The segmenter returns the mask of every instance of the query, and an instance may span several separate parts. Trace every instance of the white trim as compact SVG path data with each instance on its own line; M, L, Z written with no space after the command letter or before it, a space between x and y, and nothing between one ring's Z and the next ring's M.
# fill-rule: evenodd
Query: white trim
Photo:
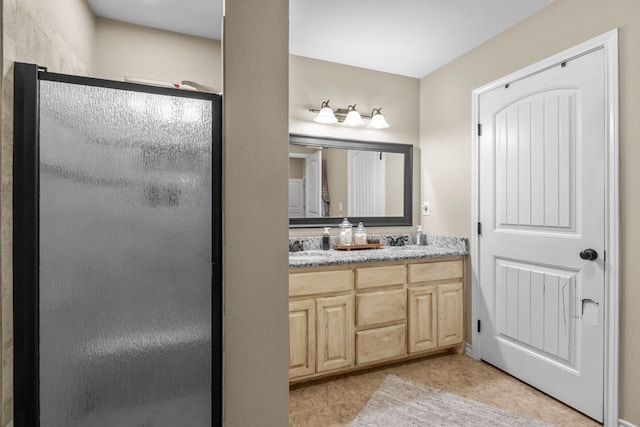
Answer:
M473 354L473 348L471 344L467 343L465 345L465 354L468 356L473 357L475 358Z
M608 122L607 127L609 141L607 156L608 173L607 178L607 224L606 241L607 253L605 277L605 284L607 315L605 322L605 357L604 426L614 426L619 416L619 317L620 241L619 178L619 122L618 99L618 30L616 29L606 34L601 36L605 51L605 69Z
M471 307L472 329L471 333L472 343L465 348L468 354L477 359L479 355L479 337L475 326L480 314L478 271L479 261L477 227L479 216L479 201L478 186L479 182L478 145L477 127L479 122L478 104L480 95L505 84L530 75L595 49L604 48L606 69L605 76L608 146L607 144L606 229L605 245L606 249L605 285L606 311L605 328L604 417L604 427L624 426L636 427L618 419L619 405L619 267L620 260L619 241L619 193L618 98L618 30L615 29L513 73L472 91L472 182L472 205L470 243L471 281L472 302Z
M636 427L635 425L631 423L621 419L619 419L618 422L618 426L621 427Z

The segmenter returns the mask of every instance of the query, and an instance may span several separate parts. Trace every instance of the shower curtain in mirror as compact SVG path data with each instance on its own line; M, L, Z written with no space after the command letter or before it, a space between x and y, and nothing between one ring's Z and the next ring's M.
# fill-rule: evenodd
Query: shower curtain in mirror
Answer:
M14 239L17 245L14 270L16 341L15 381L27 384L16 389L16 425L67 426L217 426L220 418L220 128L221 104L219 96L48 73L32 65L16 64L15 209Z

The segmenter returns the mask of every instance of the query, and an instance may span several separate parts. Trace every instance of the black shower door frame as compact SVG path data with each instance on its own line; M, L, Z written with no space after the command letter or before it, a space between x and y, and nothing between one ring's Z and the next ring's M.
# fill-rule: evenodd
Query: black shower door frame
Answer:
M222 149L221 133L222 117L222 99L220 95L69 75L48 72L45 68L33 64L15 63L14 68L13 206L13 306L14 340L14 426L19 427L36 427L40 425L39 376L39 184L39 80L45 80L73 84L211 101L213 114L212 139L212 234L211 238L212 258L212 299L211 303L212 347L212 415L213 425L222 425L222 220L221 216Z

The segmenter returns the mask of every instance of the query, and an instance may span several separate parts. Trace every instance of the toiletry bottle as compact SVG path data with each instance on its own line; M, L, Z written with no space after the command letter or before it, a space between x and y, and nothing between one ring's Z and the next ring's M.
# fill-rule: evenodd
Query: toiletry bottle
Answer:
M425 245L426 243L426 237L423 232L422 230L422 226L420 225L417 226L416 241L416 245Z
M347 218L344 218L342 223L340 225L341 230L340 235L340 244L343 245L351 245L352 243L352 224L350 223L349 222Z
M358 245L362 245L367 243L367 238L366 231L364 227L362 222L359 222L359 224L356 230L355 235L355 244Z
M330 240L329 227L325 227L324 230L324 232L322 236L322 249L325 250L329 250L330 248Z

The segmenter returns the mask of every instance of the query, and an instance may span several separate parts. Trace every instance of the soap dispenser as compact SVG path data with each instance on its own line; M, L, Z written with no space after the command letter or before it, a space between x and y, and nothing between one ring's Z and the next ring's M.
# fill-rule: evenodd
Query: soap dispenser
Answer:
M417 226L416 241L416 245L426 245L426 237L422 230L422 226L420 225Z
M359 224L356 230L355 235L355 244L358 245L363 245L367 243L367 234L362 222L359 222Z
M324 232L322 236L322 249L325 250L329 250L330 248L330 238L329 227L324 227Z
M340 235L340 244L343 245L351 245L352 241L352 224L350 223L349 222L347 218L344 218L342 223L340 225L341 230Z

